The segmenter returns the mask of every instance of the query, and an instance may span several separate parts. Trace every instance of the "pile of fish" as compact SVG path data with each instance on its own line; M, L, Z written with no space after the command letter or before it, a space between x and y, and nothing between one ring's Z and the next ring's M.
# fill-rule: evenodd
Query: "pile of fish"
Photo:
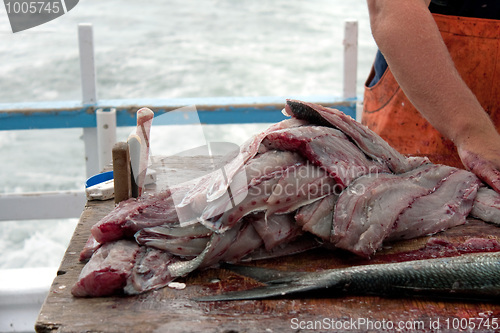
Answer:
M431 164L427 158L403 156L372 131L338 110L295 100L288 100L284 110L291 118L278 123L251 138L240 147L238 156L228 161L222 168L223 172L213 172L190 184L181 184L158 193L124 201L91 228L91 236L80 256L81 261L88 260L72 290L74 296L102 296L120 293L136 294L166 286L172 281L197 269L210 267L223 262L234 262L289 254L324 245L343 249L364 257L370 257L387 241L413 238L438 232L465 223L469 214L493 223L500 223L500 195L489 189L471 172L443 165Z

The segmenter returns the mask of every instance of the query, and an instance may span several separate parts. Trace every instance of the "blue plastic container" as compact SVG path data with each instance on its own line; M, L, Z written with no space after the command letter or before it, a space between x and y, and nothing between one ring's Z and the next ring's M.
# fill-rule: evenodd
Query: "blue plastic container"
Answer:
M109 171L103 173L97 174L87 179L85 186L87 188L95 185L101 183L105 182L114 178L113 173L113 171Z

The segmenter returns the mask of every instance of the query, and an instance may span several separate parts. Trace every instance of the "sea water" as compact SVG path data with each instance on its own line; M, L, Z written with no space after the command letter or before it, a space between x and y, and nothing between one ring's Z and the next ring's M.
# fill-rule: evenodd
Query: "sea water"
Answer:
M0 6L0 103L66 100L81 100L81 90L77 30L78 23L93 23L98 99L141 98L180 98L185 97L342 95L342 76L344 20L353 19L359 21L358 95L362 95L362 86L372 63L376 48L370 32L367 8L365 0L312 0L308 1L262 0L151 0L144 2L133 0L84 0L68 13L46 24L15 34L11 32L4 6ZM0 193L12 193L82 189L86 178L82 129L0 131ZM10 221L0 223L0 268L58 266L76 224L76 219L58 220ZM240 144L251 135L265 128L267 124L205 126L208 138ZM170 143L189 140L185 126L168 126L166 136ZM117 140L124 141L130 132L131 128L119 128Z

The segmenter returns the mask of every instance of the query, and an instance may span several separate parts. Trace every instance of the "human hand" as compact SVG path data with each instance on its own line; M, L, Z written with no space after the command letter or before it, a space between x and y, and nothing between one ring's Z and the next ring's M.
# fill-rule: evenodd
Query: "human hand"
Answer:
M470 171L474 173L483 181L492 187L496 192L500 193L500 135L496 135L492 137L477 136L463 144L457 146L459 155L464 166Z

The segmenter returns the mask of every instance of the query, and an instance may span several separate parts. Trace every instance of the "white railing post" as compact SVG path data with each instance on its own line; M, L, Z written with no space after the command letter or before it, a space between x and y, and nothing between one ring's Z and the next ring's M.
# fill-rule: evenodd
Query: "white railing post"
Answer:
M91 24L78 24L79 49L81 74L82 90L82 104L88 106L94 106L97 102L96 77L94 55L93 30ZM89 128L83 128L83 138L85 147L86 169L87 178L88 177L99 172L99 155L97 149L98 144L97 139L97 127L91 127Z
M97 145L99 165L99 170L102 171L106 166L111 164L112 160L112 151L113 147L116 142L116 108L106 109L101 109L101 108L96 111L97 131Z
M357 60L358 50L358 22L354 20L347 20L345 22L344 39L343 43L344 47L344 61L343 94L343 99L357 98L357 66L358 58Z

